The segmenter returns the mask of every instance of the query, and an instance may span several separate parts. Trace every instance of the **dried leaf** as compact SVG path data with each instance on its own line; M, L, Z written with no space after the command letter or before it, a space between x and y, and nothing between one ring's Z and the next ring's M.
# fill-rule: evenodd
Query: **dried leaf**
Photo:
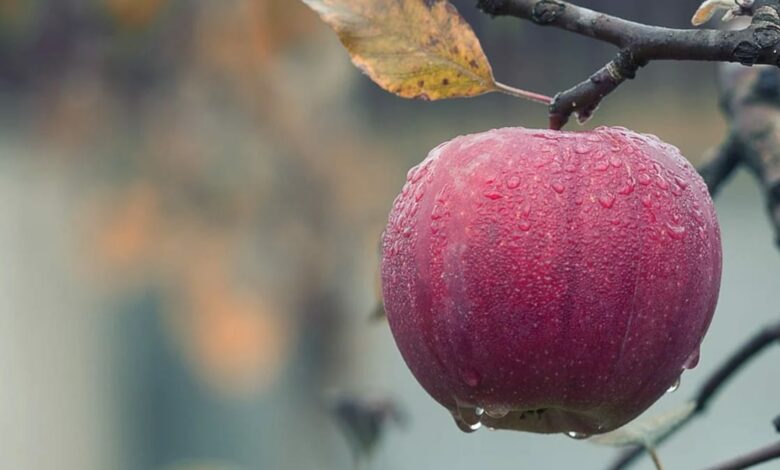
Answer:
M406 413L394 400L386 398L378 399L364 397L341 393L338 393L330 397L326 397L331 412L336 419L349 443L357 461L370 459L375 449L384 435L389 425L394 424L404 428L408 420Z
M590 438L589 441L600 445L620 447L630 445L640 445L650 448L654 446L658 439L684 422L694 411L696 407L696 402L688 402L678 408L664 414L630 423L616 430Z
M402 97L432 100L457 97L467 97L500 90L493 77L491 67L474 32L451 4L445 0L302 0L317 12L336 32L351 56L353 63L382 88Z
M731 14L727 13L723 20L727 21L735 15L732 11L736 6L735 0L705 0L697 10L692 19L692 24L695 26L699 26L704 24L710 20L719 10L727 9Z

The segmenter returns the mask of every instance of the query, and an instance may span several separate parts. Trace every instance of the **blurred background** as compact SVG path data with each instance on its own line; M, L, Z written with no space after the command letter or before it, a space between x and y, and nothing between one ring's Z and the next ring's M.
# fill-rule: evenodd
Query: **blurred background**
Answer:
M436 145L456 135L507 125L545 126L546 116L542 106L498 96L433 103L406 101L382 92L354 69L334 34L297 0L0 0L0 434L0 469L270 469L344 469L352 466L352 451L331 410L336 396L395 401L406 415L403 426L390 426L371 463L373 469L602 468L614 452L563 437L501 432L460 433L447 412L428 397L407 371L384 322L371 319L377 300L377 243L392 201L410 168ZM665 411L684 401L723 356L776 315L780 265L758 188L744 171L718 197L726 257L721 301L697 369L684 375L681 390L662 399L649 413ZM694 163L724 135L711 64L653 63L608 99L588 126L621 125L656 134L679 147ZM492 20L476 13L472 0L453 1L478 33L499 81L550 95L583 79L613 56L611 47L509 18ZM774 440L770 419L778 414L777 350L750 367L716 402L710 413L660 450L668 468L697 468L733 456ZM685 28L700 0L582 0L579 4L648 23Z

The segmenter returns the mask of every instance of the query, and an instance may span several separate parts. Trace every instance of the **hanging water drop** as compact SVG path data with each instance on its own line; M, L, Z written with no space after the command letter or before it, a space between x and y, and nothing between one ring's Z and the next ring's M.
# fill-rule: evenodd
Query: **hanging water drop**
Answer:
M474 407L463 404L458 404L456 410L453 410L452 413L459 428L464 432L469 433L474 432L481 428L482 426L481 420L484 413L484 409L479 407Z
M668 388L666 393L672 393L679 389L681 383L681 379L678 377L676 381Z
M582 440L587 439L591 436L590 435L583 433L576 432L572 431L566 433L566 436L573 439L578 440Z
M460 418L455 415L455 420L456 424L461 431L465 433L472 433L478 431L482 426L482 422L477 422L473 424L469 424Z

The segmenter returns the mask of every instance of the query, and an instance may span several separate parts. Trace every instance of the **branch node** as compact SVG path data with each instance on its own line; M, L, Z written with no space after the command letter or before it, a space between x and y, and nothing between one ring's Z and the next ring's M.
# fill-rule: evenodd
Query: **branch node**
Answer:
M540 0L534 5L531 19L536 23L542 25L548 25L555 22L564 12L566 8L566 4L553 0Z
M617 74L612 77L617 81L621 81L627 79L634 79L639 68L646 65L648 61L639 59L636 57L632 50L628 49L623 49L618 54L615 60L609 64L610 69L614 69Z
M755 11L753 15L753 24L763 23L772 24L780 26L780 15L776 9L770 6L763 6Z
M756 28L753 34L757 44L760 48L765 49L772 48L780 42L780 25L774 24Z
M758 62L760 54L760 48L755 44L749 41L740 41L735 48L733 52L734 57L743 65L752 66Z
M492 17L502 14L506 7L506 0L478 0L476 7L480 10Z

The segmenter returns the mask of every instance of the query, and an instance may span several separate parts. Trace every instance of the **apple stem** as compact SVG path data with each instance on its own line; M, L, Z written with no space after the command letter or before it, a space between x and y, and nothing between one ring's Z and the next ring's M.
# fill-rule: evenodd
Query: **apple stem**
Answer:
M499 82L495 82L496 91L512 96L543 104L548 106L552 104L553 98L545 95L516 88L510 86Z

